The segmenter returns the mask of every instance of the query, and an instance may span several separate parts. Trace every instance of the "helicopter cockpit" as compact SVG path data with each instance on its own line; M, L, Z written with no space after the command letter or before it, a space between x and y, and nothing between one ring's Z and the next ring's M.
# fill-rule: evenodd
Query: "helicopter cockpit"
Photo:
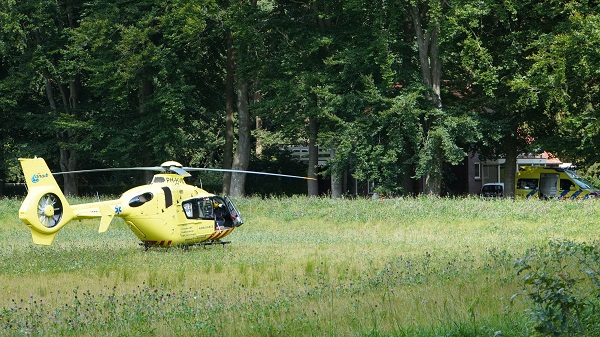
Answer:
M218 196L194 198L183 201L182 206L185 214L188 219L215 220L215 228L231 228L241 225L241 219L239 219L239 214L228 197L224 199Z

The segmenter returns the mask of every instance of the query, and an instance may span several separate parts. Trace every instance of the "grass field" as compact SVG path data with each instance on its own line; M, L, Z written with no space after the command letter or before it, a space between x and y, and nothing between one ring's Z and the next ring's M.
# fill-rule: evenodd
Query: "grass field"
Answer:
M233 241L228 246L196 247L186 250L174 248L145 251L120 219L116 219L106 233L97 234L98 221L73 222L63 229L51 247L34 246L29 231L18 219L19 199L0 199L0 287L3 302L0 306L0 335L142 336L199 336L520 336L531 335L530 319L526 311L530 304L525 296L516 296L523 286L513 264L530 248L546 245L547 241L567 239L579 242L594 242L598 239L600 203L596 201L562 202L425 198L386 200L339 200L294 197L268 199L250 198L235 200L246 223L227 238Z

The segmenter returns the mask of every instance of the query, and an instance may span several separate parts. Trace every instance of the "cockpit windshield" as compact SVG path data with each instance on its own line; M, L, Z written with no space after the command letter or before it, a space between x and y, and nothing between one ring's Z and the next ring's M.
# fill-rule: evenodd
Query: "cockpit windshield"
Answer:
M584 189L595 189L595 187L588 181L586 179L579 176L573 172L571 171L566 171L571 177L576 184L581 188Z

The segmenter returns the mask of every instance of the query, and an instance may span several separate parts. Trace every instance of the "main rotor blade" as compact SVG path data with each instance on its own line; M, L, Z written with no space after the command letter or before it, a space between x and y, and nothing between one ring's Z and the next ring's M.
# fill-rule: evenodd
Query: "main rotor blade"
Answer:
M137 170L152 171L160 171L164 173L165 169L161 167L134 167L132 168L116 168L94 169L79 170L71 171L67 171L52 173L54 175L72 174L83 173L96 172L117 171Z
M184 170L189 171L207 171L222 172L243 173L263 175L274 176L302 179L309 180L318 180L315 178L307 177L291 175L272 173L261 172L255 171L240 170L232 169L224 169L204 168L183 167Z
M182 176L187 177L191 175L186 171L204 171L223 172L242 173L253 174L291 178L310 180L318 180L315 178L282 174L253 171L230 169L201 168L172 166L168 168L157 166L155 167L142 167L120 168L89 169L81 170L67 171L52 173L54 175L75 174L82 173L101 172L134 170L166 172L168 170L172 171Z

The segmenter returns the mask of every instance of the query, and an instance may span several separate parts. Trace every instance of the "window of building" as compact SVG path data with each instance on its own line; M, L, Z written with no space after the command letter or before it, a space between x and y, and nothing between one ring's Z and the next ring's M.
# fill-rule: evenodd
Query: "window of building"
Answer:
M474 179L477 180L481 180L481 164L479 163L475 163L474 166Z

